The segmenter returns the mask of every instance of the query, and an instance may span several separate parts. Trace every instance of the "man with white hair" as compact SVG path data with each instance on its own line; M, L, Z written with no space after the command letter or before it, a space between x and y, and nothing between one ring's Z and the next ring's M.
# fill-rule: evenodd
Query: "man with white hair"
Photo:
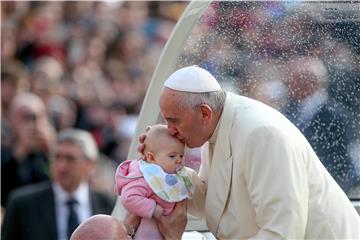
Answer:
M197 66L190 66L178 70L166 80L160 98L160 107L162 115L167 122L169 132L191 148L198 147L206 143L199 176L207 185L206 193L195 191L194 198L188 202L188 209L191 214L206 218L207 225L216 238L223 239L359 239L359 216L346 195L326 170L305 138L296 127L280 113L264 104L248 98L223 91L214 77L204 69ZM180 211L158 219L159 229L166 239L180 239L186 223L185 214ZM182 205L182 209L186 212L186 206Z
M60 132L58 136L57 141L52 150L50 168L52 179L52 183L48 181L14 190L10 195L5 214L4 221L2 228L2 239L6 240L15 239L28 239L38 240L57 239L61 240L65 239L69 239L74 229L83 221L92 215L101 213L110 214L114 203L114 199L102 193L96 192L89 186L88 181L90 175L94 172L98 155L98 150L95 142L92 136L86 131L75 129L67 129Z

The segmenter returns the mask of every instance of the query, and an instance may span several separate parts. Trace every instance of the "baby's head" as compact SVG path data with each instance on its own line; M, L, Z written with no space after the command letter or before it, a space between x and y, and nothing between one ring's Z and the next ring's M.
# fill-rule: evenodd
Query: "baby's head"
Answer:
M145 145L144 155L147 162L157 164L162 167L165 172L170 173L175 173L179 170L184 166L184 158L183 160L185 144L180 141L176 138L170 135L166 125L157 124L147 128L146 132Z

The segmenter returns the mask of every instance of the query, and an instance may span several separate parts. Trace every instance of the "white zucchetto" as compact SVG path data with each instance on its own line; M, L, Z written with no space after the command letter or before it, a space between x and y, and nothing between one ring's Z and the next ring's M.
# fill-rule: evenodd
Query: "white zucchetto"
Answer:
M173 73L169 77L164 83L164 87L179 91L198 93L218 91L221 90L221 87L215 78L206 70L195 65L191 66L185 67L178 70Z

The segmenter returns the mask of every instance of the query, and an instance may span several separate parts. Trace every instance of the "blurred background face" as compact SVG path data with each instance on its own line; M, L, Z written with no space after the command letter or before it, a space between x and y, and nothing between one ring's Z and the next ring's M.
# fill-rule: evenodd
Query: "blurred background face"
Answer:
M1 102L2 106L6 106L7 107L10 105L11 101L15 96L18 90L18 79L15 77L10 75L2 74L1 77Z
M293 98L295 100L299 101L303 100L314 92L317 88L316 80L312 79L315 78L310 74L299 74L295 72L292 75L287 82L289 90L290 89L289 93Z
M58 143L54 150L54 155L51 164L51 171L54 181L58 183L62 188L68 192L74 191L79 185L82 181L86 181L94 169L94 162L85 158L79 146L73 143L67 142L61 142L63 143Z
M33 105L25 105L18 108L12 115L11 122L16 135L19 142L26 142L33 143L30 145L35 145L40 144L39 139L37 139L41 137L41 129L45 127L49 124L48 122L46 113L44 107Z

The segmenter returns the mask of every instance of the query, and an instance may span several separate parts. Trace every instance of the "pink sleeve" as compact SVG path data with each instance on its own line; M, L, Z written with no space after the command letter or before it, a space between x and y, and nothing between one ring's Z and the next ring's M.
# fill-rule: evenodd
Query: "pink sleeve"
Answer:
M120 198L123 205L127 210L141 217L145 217L150 218L152 217L155 210L156 203L155 200L148 198L152 192L150 188L146 184L144 180L141 178L128 183L124 186L121 193Z

